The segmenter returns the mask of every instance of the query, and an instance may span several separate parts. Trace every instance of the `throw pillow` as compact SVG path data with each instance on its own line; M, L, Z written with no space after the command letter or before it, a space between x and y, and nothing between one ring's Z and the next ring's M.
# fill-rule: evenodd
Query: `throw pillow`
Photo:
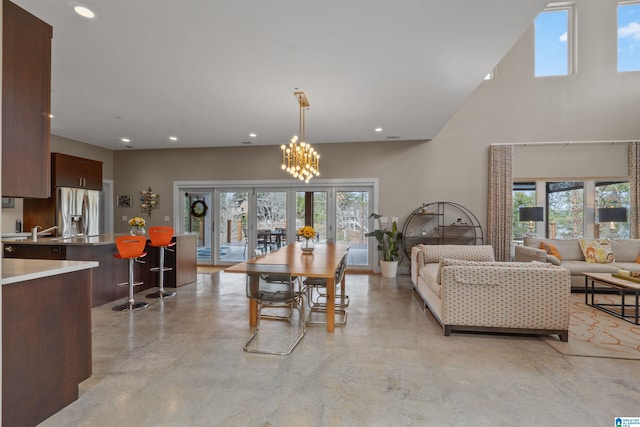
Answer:
M557 248L557 247L550 243L546 242L541 242L539 247L547 252L547 254L552 256L556 258L560 261L563 259Z
M561 260L556 257L552 255L547 255L547 261L552 264L558 266L560 266L562 262Z
M579 243L587 263L610 263L614 262L614 256L609 241L606 239L588 239L580 238Z

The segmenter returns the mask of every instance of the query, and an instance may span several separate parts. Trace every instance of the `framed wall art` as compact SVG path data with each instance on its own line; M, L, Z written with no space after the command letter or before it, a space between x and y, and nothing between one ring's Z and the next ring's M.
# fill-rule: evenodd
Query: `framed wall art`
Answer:
M130 195L118 195L117 200L117 207L120 208L128 208L132 207L132 196Z

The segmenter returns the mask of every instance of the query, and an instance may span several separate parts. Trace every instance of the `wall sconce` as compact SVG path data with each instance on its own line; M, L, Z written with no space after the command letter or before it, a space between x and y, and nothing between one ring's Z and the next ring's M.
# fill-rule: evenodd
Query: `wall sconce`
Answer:
M151 188L149 186L148 190L143 190L140 192L141 196L140 197L141 205L140 205L142 212L146 213L150 216L152 210L159 207L159 199L161 197L157 194L152 192Z
M544 220L544 216L543 207L519 207L519 221L529 221L529 237L534 237L536 236L534 228L535 227L534 222L541 222Z

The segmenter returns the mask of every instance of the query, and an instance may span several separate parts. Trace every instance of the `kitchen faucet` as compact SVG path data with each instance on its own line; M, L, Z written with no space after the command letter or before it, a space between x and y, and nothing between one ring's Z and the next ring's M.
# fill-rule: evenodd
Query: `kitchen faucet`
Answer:
M47 233L54 230L58 228L57 226L53 226L49 228L42 230L42 226L37 225L36 226L32 228L31 232L33 241L37 241L37 236L40 235ZM41 231L38 232L38 229L41 229Z

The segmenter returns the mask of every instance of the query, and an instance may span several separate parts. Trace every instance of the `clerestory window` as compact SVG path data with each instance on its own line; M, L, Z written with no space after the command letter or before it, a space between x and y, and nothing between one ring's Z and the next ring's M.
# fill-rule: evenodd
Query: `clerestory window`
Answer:
M551 3L543 12L539 14L535 21L535 77L568 75L574 73L575 67L574 53L575 38L574 7L572 3Z
M618 15L617 36L618 44L617 48L618 56L618 61L617 68L618 72L640 71L640 1L625 1L618 4Z

